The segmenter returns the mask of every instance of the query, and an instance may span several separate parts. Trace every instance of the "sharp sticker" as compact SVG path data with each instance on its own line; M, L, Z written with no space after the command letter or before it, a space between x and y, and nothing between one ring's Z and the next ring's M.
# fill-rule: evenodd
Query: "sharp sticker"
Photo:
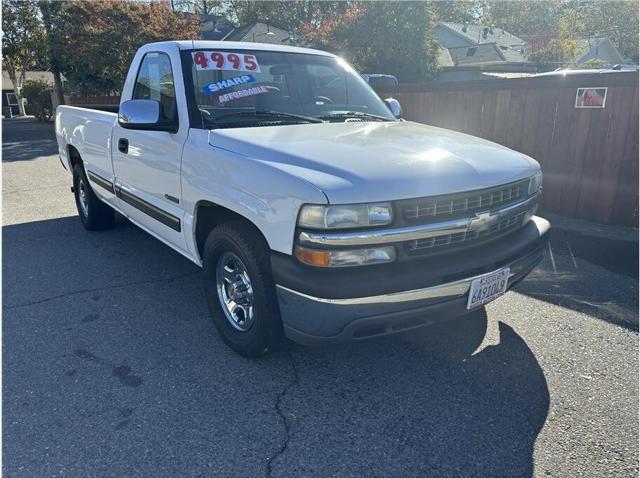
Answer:
M206 94L214 94L227 89L237 86L249 83L256 82L255 76L250 75L242 75L215 82L207 85L202 88L202 91Z

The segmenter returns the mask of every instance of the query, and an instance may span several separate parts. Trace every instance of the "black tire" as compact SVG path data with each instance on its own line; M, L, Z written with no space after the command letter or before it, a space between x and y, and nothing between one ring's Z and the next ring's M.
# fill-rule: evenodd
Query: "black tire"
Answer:
M239 354L248 357L259 357L281 346L285 342L277 299L270 266L270 250L259 232L252 226L242 221L234 221L217 226L210 232L204 247L203 262L206 296L215 327L226 344ZM234 256L240 260L250 282L251 290L252 318L247 330L240 330L232 321L223 308L223 300L220 296L217 279L219 261L224 261L227 256Z
M115 224L115 215L114 211L110 206L98 199L91 187L82 164L78 162L73 168L73 180L75 201L79 216L84 227L88 230L103 230L112 228ZM81 197L84 191L84 207Z

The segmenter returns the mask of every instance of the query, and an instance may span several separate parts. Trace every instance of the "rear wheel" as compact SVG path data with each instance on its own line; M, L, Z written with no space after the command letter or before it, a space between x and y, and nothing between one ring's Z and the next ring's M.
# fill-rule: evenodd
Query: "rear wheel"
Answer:
M85 173L83 165L80 162L73 167L73 179L75 200L79 216L84 227L89 230L102 230L112 228L115 223L115 216L114 211L110 206L99 200L93 191Z
M252 226L241 221L235 221L215 227L210 233L204 247L203 267L206 278L206 290L207 300L214 323L224 342L239 354L250 357L258 357L281 345L284 341L278 305L270 267L270 251L264 240Z

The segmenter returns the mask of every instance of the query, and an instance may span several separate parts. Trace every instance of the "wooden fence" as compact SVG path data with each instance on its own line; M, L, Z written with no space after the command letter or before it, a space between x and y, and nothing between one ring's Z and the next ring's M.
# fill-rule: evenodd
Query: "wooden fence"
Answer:
M518 79L400 85L395 91L379 91L384 96L394 96L401 101L406 119L459 131L491 140L533 157L542 165L544 178L543 209L564 215L607 224L638 226L638 74L634 72L616 72L552 76ZM577 87L608 87L604 109L575 108Z

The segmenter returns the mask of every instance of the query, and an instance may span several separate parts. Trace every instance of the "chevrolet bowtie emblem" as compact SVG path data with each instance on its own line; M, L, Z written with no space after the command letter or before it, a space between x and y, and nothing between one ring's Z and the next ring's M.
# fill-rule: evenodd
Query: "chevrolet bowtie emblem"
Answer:
M492 214L489 212L481 212L483 213L478 213L472 218L469 223L467 232L475 232L480 233L484 232L488 230L497 222L499 218L499 214Z

